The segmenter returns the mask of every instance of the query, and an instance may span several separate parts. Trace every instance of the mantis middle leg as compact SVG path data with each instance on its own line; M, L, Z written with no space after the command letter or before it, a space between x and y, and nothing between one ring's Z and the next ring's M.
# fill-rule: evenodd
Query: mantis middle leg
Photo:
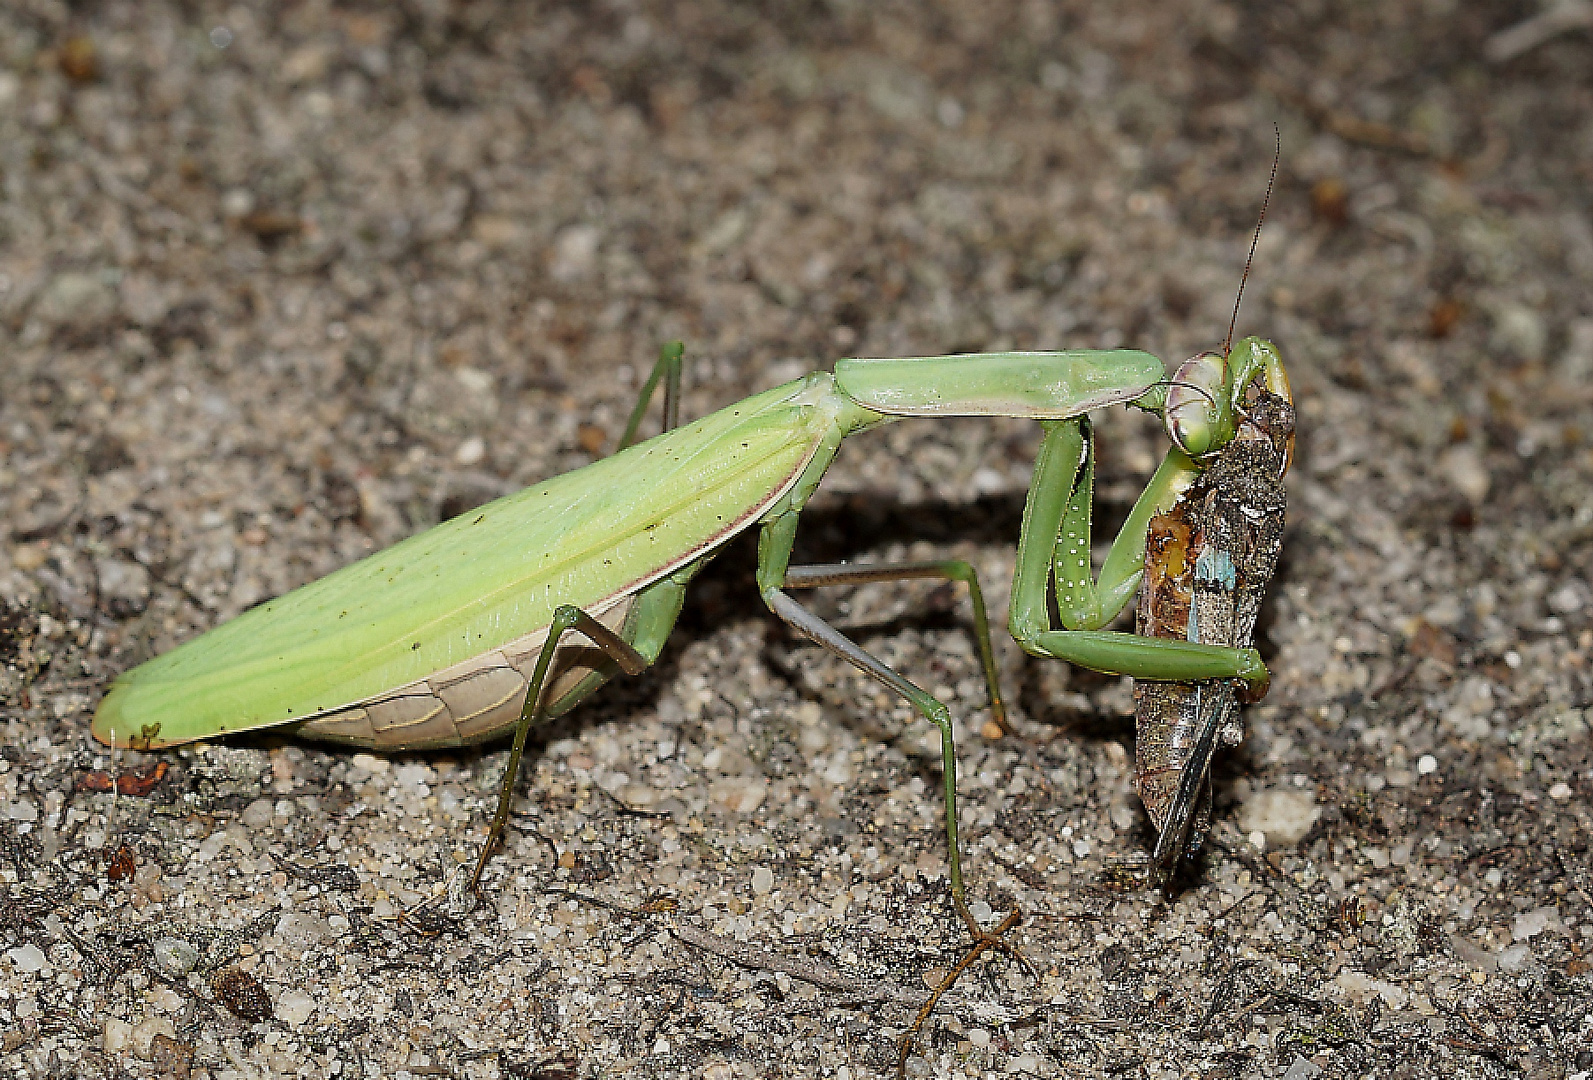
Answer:
M788 568L784 583L790 589L852 585L883 581L898 581L928 578L962 582L967 585L974 618L974 635L985 678L992 719L1004 732L1008 731L982 589L972 565L962 560L874 564L869 565L829 564L806 565Z
M892 573L886 568L789 567L798 513L794 508L766 522L760 537L757 577L761 595L772 612L789 626L897 693L940 731L943 774L943 797L950 883L955 907L975 938L982 940L988 936L968 908L961 871L957 808L957 758L950 710L934 696L868 652L829 623L797 604L784 589L844 582L845 576L837 570L860 571L851 580L877 580ZM982 608L976 582L969 567L969 577L976 599L976 610ZM999 692L991 678L992 702L999 702ZM980 644L985 656L989 655L988 633ZM986 670L993 674L993 659Z

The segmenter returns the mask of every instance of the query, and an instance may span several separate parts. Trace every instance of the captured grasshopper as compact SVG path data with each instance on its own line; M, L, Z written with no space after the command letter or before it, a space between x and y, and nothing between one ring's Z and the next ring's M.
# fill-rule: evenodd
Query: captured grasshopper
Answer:
M1249 645L1260 605L1281 551L1286 499L1282 478L1292 459L1294 416L1287 386L1267 381L1275 373L1262 370L1241 391L1242 410L1238 431L1166 513L1151 519L1147 543L1147 572L1135 615L1139 634L1226 645ZM1149 867L1149 885L1166 886L1182 855L1195 855L1209 826L1212 796L1209 771L1217 741L1236 746L1241 737L1236 699L1257 700L1252 688L1223 681L1200 683L1138 681L1135 687L1138 790L1159 834ZM1190 362L1221 364L1222 358L1214 354Z
M1295 418L1291 392L1281 363L1238 375L1229 369L1232 335L1281 157L1281 137L1222 352L1205 352L1185 362L1172 382L1164 408L1170 435L1179 447L1204 461L1205 468L1147 528L1145 576L1136 613L1136 630L1141 635L1231 646L1250 646L1259 609L1280 556L1286 512L1284 477L1293 458ZM1217 680L1200 683L1135 680L1137 788L1159 836L1148 865L1148 885L1166 887L1183 857L1197 854L1210 823L1212 800L1210 769L1217 742L1236 746L1242 739L1237 703L1259 701L1268 687ZM1232 434L1203 427L1210 414L1203 386L1234 386ZM1184 424L1186 414L1196 418L1192 429Z
M1136 351L983 354L888 360L846 360L677 428L675 421L682 348L665 346L615 455L481 507L264 605L118 677L98 709L92 731L104 743L150 749L218 735L281 726L306 736L387 751L472 744L513 730L514 742L490 832L470 882L475 889L504 827L529 730L568 710L619 671L635 675L656 660L683 604L686 586L715 552L746 528L760 528L757 581L762 599L778 618L899 694L941 733L950 886L955 908L978 942L992 941L968 909L958 855L954 730L947 706L792 600L794 589L929 577L967 583L994 719L1003 715L982 595L972 567L961 561L872 565L790 566L799 515L846 437L902 418L980 415L1035 418L1044 432L1021 528L1009 619L1010 632L1026 651L1108 672L1179 685L1236 680L1259 692L1268 670L1254 649L1196 639L1104 631L1140 587L1150 523L1173 512L1235 441L1248 443L1255 386L1288 395L1282 363L1273 345L1253 338L1239 342L1219 363L1190 362L1170 384L1158 358ZM1089 409L1130 404L1162 415L1174 445L1136 503L1095 580L1089 568L1094 454ZM660 379L665 383L665 433L628 446Z

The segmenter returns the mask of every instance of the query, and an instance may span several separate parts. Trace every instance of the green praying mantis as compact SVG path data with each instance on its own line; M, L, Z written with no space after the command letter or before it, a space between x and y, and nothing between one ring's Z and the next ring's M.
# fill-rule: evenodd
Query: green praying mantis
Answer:
M999 416L1035 419L1043 432L1019 538L1008 625L1020 647L1032 654L1155 683L1265 687L1269 673L1256 649L1198 639L1105 631L1135 594L1145 573L1149 524L1170 512L1253 422L1259 395L1287 403L1288 381L1274 345L1249 337L1218 356L1196 357L1168 381L1160 359L1140 351L1022 352L844 361L680 426L676 418L683 347L665 346L614 455L478 508L267 603L118 677L97 710L92 731L104 743L148 749L277 726L304 736L388 752L474 744L513 730L513 745L489 836L470 880L473 890L503 832L527 735L540 724L567 711L619 671L634 675L655 661L681 610L687 586L716 551L744 529L759 528L757 588L774 616L903 697L940 734L949 879L954 905L977 939L987 936L968 909L959 857L956 750L947 706L792 599L796 589L936 577L968 585L993 716L1004 716L981 589L967 562L792 566L792 551L800 515L846 438L908 417ZM1089 411L1119 403L1158 413L1173 444L1120 530L1098 576L1092 576L1090 550L1095 449ZM638 425L660 382L666 387L664 433L633 445Z

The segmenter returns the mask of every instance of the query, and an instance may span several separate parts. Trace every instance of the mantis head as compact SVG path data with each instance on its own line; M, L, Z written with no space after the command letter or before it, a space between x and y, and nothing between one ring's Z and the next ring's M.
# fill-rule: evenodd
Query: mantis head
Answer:
M1293 454L1294 413L1288 379L1276 347L1253 336L1240 341L1226 356L1215 352L1202 353L1182 363L1170 384L1163 410L1164 421L1171 441L1198 463L1218 453L1237 436L1269 439L1282 457L1282 469L1287 470Z

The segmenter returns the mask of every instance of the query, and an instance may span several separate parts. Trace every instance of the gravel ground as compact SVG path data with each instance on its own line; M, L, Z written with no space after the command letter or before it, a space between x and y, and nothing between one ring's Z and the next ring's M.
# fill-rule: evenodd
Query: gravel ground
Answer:
M813 602L952 706L959 727L966 862L981 915L1025 914L1013 936L1040 978L996 953L980 959L924 1029L907 1074L1170 1077L1587 1077L1593 1069L1593 755L1593 38L1586 29L1498 37L1536 11L1527 3L724 3L77 4L17 0L0 7L0 712L0 1067L6 1076L853 1077L889 1075L917 1006L969 944L947 901L935 744L901 704L771 623L752 590L753 544L738 540L702 576L657 668L603 692L537 742L486 901L464 915L440 892L481 841L504 750L379 758L275 738L114 756L88 738L90 712L113 675L253 605L449 516L606 451L661 340L686 340L691 417L844 356L1133 344L1174 360L1221 341L1280 125L1283 161L1239 329L1274 338L1287 355L1302 419L1285 554L1259 636L1276 680L1219 771L1214 840L1168 899L1127 888L1118 862L1153 840L1133 792L1129 687L997 646L1016 733L993 741L963 596L945 588L871 586ZM799 561L957 554L976 564L1000 613L1037 433L1028 423L901 423L847 446L803 526ZM1115 525L1162 450L1153 424L1102 413L1100 517Z

